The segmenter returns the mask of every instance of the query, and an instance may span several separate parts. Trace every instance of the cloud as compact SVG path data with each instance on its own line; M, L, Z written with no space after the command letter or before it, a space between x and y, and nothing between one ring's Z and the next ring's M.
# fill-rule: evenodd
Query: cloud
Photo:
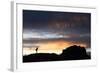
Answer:
M56 32L52 32L46 31L45 32L37 30L24 30L23 35L23 39L38 38L39 39L46 39L59 38L64 38L63 33ZM67 38L69 38L69 36L64 37Z
M82 44L86 44L89 48L90 46L91 38L90 34L91 36L91 14L89 13L82 13L66 12L59 12L45 11L41 11L27 10L23 10L23 43L26 44L35 44L35 45L39 43L45 43L49 42L62 41L75 43L80 44L78 43Z

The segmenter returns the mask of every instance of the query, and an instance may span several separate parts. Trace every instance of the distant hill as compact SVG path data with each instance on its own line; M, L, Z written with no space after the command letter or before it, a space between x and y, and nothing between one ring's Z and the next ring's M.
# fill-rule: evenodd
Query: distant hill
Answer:
M72 46L71 46L67 48L64 49L62 53L63 54L58 55L53 53L52 54L46 53L38 53L25 56L23 56L23 62L35 62L48 61L54 61L67 60L78 60L87 59L91 59L91 58L88 54L87 56L86 49L85 48L80 46L74 45Z

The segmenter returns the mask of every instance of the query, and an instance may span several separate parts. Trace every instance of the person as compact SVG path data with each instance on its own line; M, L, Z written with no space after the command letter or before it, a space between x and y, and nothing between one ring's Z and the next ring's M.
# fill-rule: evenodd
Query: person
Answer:
M34 50L36 50L36 54L38 50L38 47Z

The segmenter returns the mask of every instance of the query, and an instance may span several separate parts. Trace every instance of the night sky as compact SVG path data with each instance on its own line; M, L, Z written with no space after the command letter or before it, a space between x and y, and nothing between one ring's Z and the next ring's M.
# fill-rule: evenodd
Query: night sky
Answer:
M36 46L39 46L39 52L48 53L57 53L57 54L61 53L63 49L72 45L76 45L83 46L86 48L90 48L91 44L90 46L91 40L90 42L91 38L91 14L89 13L83 13L67 12L62 12L41 11L27 10L23 10L23 51L24 55L26 54L35 53L34 48L35 50ZM31 47L32 49L29 48Z

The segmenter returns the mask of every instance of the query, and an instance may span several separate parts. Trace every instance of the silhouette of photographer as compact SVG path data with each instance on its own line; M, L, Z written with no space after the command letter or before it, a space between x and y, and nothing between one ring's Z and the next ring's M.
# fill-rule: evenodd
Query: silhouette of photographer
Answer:
M36 51L37 54L38 52L38 48L40 47L36 47L35 51Z

